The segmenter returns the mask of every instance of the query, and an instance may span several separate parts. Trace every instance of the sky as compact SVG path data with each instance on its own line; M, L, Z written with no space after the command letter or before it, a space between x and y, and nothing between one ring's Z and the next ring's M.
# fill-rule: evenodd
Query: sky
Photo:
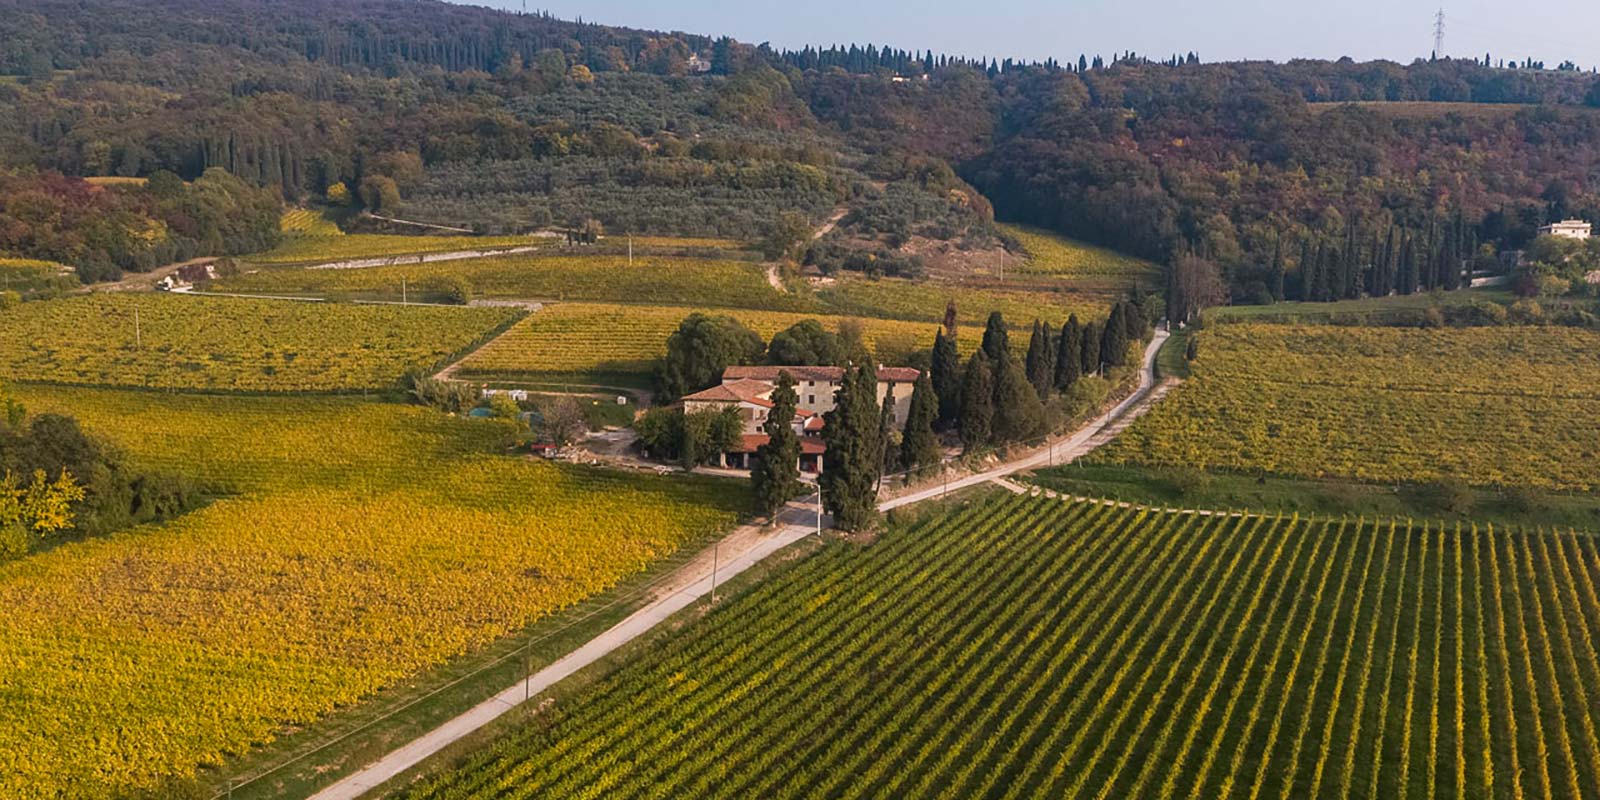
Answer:
M778 48L798 48L808 44L867 43L975 57L1075 60L1080 53L1105 55L1130 50L1155 58L1195 51L1205 60L1324 58L1386 59L1405 62L1431 53L1437 0L1112 0L686 0L529 0L526 7L564 18L632 27L728 36L749 43L770 42ZM1445 4L1445 54L1461 57L1544 60L1549 68L1568 58L1587 69L1600 61L1600 3L1593 0L1549 0L1529 5L1498 0L1452 0ZM523 0L465 0L477 4L520 10Z

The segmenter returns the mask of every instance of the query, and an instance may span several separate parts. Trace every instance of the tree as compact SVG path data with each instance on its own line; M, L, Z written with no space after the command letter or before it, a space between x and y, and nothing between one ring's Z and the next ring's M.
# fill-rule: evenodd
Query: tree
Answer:
M797 260L804 245L811 240L812 232L811 223L797 211L785 210L767 224L758 243L761 253L768 261L789 260Z
M835 408L824 415L825 424L822 435L825 445L823 472L819 479L825 507L833 514L836 526L845 531L857 531L869 528L876 519L875 489L881 470L882 449L880 442L881 411L876 400L875 370L865 364L847 368L835 397Z
M350 204L351 200L351 194L345 183L341 182L335 182L327 187L325 196L329 203L338 206L345 206Z
M1057 391L1067 391L1078 381L1082 374L1081 354L1082 350L1082 328L1074 313L1062 327L1058 342L1058 349L1055 364L1054 387Z
M986 446L991 442L994 417L994 395L993 376L989 360L980 352L974 354L967 363L963 377L961 389L960 418L959 433L968 452Z
M1027 440L1040 432L1044 425L1044 411L1040 400L1028 379L1022 364L1014 357L1008 354L999 364L994 377L993 427L992 438L998 442L1018 442Z
M988 317L982 339L981 350L992 362L998 363L1002 356L1009 352L1008 332L1001 312L993 310Z
M774 365L807 366L835 365L841 363L843 352L838 336L824 328L816 319L805 319L774 335L767 349L767 363Z
M1025 370L1029 380L1040 397L1047 396L1054 384L1056 346L1050 325L1035 319L1025 360Z
M63 471L52 482L43 470L36 470L30 483L23 484L10 471L0 477L0 560L24 554L36 538L70 528L74 519L72 504L85 499L84 489L69 472Z
M1105 367L1122 366L1125 362L1129 341L1127 331L1127 310L1124 304L1118 303L1113 306L1104 328L1098 362Z
M663 403L670 403L683 396L716 384L727 366L753 364L761 360L765 347L760 337L733 318L726 316L713 316L697 312L685 318L667 341L667 353L657 370L657 394Z
M369 211L377 213L388 213L397 210L401 201L400 189L394 180L384 175L373 174L364 178L359 185L359 195L364 205Z
M543 441L561 447L567 446L579 440L590 430L582 407L575 398L569 395L557 395L548 399L540 401L537 407L538 417L536 432Z
M953 336L947 336L942 328L936 332L929 372L933 391L938 400L937 427L942 430L947 430L958 424L960 412L961 367L956 342Z
M1101 337L1101 324L1090 322L1084 325L1081 343L1080 360L1080 366L1083 375L1094 375L1099 373L1100 369Z
M899 455L901 467L922 478L941 462L942 455L933 427L938 413L938 399L929 376L924 372L914 386Z
M1177 258L1170 267L1167 306L1169 317L1173 322L1187 322L1193 320L1204 309L1222 303L1226 297L1226 290L1216 263L1187 253Z
M769 440L756 449L757 461L751 472L752 485L757 512L773 520L785 503L800 491L799 471L800 441L793 427L798 398L793 377L786 371L781 371L770 398L774 405L762 427Z
M738 446L742 435L743 425L736 406L729 406L719 410L709 409L682 414L681 438L677 455L679 463L686 469L709 463L721 454Z

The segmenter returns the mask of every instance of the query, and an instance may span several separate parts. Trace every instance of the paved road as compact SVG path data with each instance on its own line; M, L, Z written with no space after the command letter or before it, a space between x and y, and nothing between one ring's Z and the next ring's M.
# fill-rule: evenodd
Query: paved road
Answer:
M714 575L704 569L703 559L697 559L687 568L699 570L681 589L646 606L576 650L515 685L314 795L312 800L353 800L414 766L586 666L592 664L710 593L714 578L718 584L816 531L816 515L809 510L812 500L795 502L783 515L784 526L770 534L745 538L745 547L735 553L723 553ZM1141 413L1158 394L1153 370L1156 353L1169 334L1159 330L1145 351L1139 387L1132 395L1070 436L1029 455L983 472L886 501L879 506L884 511L943 496L947 493L988 482L1056 460L1061 463L1083 454L1104 442L1109 432Z

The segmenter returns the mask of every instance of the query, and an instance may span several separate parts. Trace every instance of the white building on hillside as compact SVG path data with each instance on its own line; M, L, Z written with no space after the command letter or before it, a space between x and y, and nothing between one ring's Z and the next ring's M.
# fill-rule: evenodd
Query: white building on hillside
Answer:
M725 369L720 385L683 397L682 401L685 413L737 407L743 426L741 447L723 454L724 465L748 468L757 449L769 440L762 429L773 404L770 397L781 372L788 372L795 381L798 403L794 428L801 436L801 468L810 472L820 472L824 446L820 438L823 425L822 415L834 408L836 392L843 377L843 369L838 367L784 366L736 366ZM877 402L881 406L889 395L893 397L895 426L903 428L908 418L912 391L921 371L911 368L880 367L877 371Z
M1586 221L1578 220L1566 220L1561 222L1544 226L1539 229L1539 234L1553 236L1560 238L1567 238L1583 240L1589 239L1592 234L1592 224Z

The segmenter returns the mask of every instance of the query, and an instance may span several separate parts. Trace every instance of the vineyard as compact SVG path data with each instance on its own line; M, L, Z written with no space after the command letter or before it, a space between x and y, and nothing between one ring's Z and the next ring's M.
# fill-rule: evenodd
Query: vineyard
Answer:
M649 376L655 361L665 355L667 339L695 308L568 303L549 306L525 319L463 361L457 369L457 377L488 380L528 378L548 380L571 378L589 382L611 380L634 382ZM866 343L883 363L899 363L907 353L930 347L937 324L860 319ZM716 309L698 309L706 313L727 314L766 338L804 319L819 319L828 330L835 330L845 318L774 312ZM980 332L972 329L958 341L968 352L976 347ZM1019 346L1026 347L1025 338L1020 337Z
M303 219L293 215L313 213L301 211L290 213L280 224L307 226L293 232L300 234L285 237L281 244L271 250L247 256L243 259L252 264L272 265L325 263L357 259L381 258L462 251L479 251L520 247L539 246L550 241L526 236L421 236L378 234L344 234L326 230L331 224L319 218Z
M292 208L285 211L280 220L280 230L286 234L308 237L334 237L343 236L344 232L322 212L310 209Z
M465 349L516 318L512 309L369 306L240 299L108 293L25 304L0 316L0 377L17 381L156 388L243 391L336 391L391 386L408 367L429 367Z
M576 698L561 701L464 764L411 790L411 798L564 797L1321 797L1591 797L1600 792L1595 720L1600 681L1593 640L1600 636L1600 548L1591 537L1372 523L1176 513L1008 495L895 529L868 546L839 542L732 599Z
M1000 311L1013 326L1030 324L1036 318L1058 326L1074 313L1083 321L1104 317L1113 300L1112 295L1096 292L1066 292L989 289L958 285L891 279L872 280L846 277L816 293L820 305L830 313L889 319L924 321L942 321L948 302L955 301L959 322L981 326L991 311Z
M1000 230L1021 244L1028 256L1016 271L1023 274L1050 276L1069 279L1088 278L1105 278L1144 279L1155 286L1160 274L1160 268L1150 262L1104 248L1065 238L1053 232L1024 225L1002 224Z
M1109 462L1207 467L1308 477L1338 476L1378 482L1423 482L1448 477L1483 486L1528 486L1558 490L1590 490L1600 487L1600 420L1593 411L1600 396L1600 334L1575 329L1534 327L1417 330L1413 329L1228 324L1201 331L1192 377L1093 458Z
M639 257L630 265L626 256L527 254L356 269L264 269L215 282L221 291L278 294L292 293L339 296L400 296L403 283L420 292L444 279L464 280L481 297L498 298L604 301L719 305L782 309L803 309L807 304L799 297L779 294L770 286L758 265L732 260L659 257Z
M66 545L0 567L0 701L0 797L103 798L214 764L499 637L596 593L731 522L744 501L725 484L605 473L492 455L507 432L502 423L447 417L424 409L344 398L226 397L20 386L12 393L33 412L68 411L145 466L182 472L215 484L226 496L172 523Z

